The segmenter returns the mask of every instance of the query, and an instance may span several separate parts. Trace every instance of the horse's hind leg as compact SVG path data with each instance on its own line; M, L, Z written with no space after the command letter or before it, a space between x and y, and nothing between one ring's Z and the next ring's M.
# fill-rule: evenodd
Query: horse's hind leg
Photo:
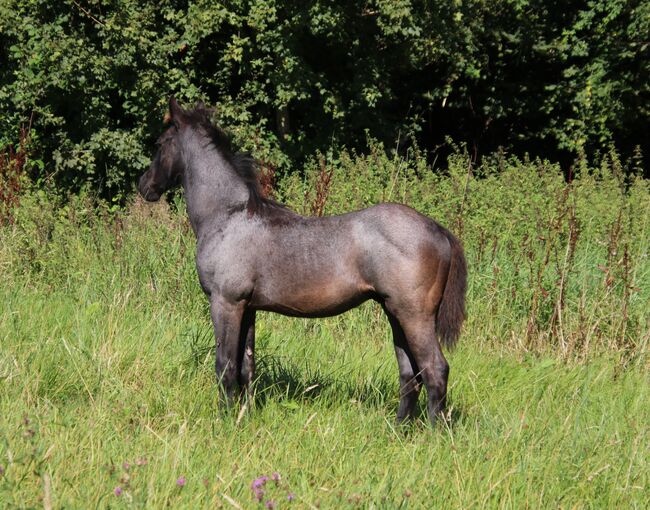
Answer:
M443 354L435 333L434 321L432 317L427 317L420 320L413 319L403 325L407 340L407 344L419 368L419 372L427 389L428 397L428 412L431 423L435 424L436 418L443 415L446 403L447 384L449 371L449 366Z
M393 334L394 346L398 364L400 379L400 401L397 416L398 423L415 417L416 407L421 385L421 379L418 373L417 365L407 345L404 332L397 319L384 306L384 309L391 325Z
M392 319L391 324L397 321L405 337L403 351L407 353L415 374L420 377L427 389L428 399L428 412L431 423L435 424L436 418L442 415L445 407L449 366L443 354L435 333L434 315L421 310L416 310L411 306L387 302L385 307L389 316L393 315L396 319ZM404 399L404 405L408 406L410 402ZM400 364L400 374L402 377L402 364Z

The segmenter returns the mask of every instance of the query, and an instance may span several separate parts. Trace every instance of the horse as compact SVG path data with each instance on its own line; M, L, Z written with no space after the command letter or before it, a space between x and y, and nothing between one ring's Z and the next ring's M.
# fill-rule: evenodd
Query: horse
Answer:
M255 323L257 311L269 311L295 317L315 318L338 315L371 299L381 304L390 324L399 372L400 400L397 415L398 423L415 417L418 395L423 384L428 393L427 410L431 423L444 416L449 366L440 346L454 347L464 321L467 271L463 248L458 239L443 226L405 205L385 202L359 211L328 217L304 217L262 194L254 160L249 155L234 151L226 133L211 122L212 112L201 103L186 111L172 97L169 101L168 126L158 140L156 153L148 170L139 178L137 190L146 201L155 202L168 190L178 185L183 186L188 216L196 238L196 266L201 287L208 297L216 344L215 372L220 393L229 404L248 394L255 379Z

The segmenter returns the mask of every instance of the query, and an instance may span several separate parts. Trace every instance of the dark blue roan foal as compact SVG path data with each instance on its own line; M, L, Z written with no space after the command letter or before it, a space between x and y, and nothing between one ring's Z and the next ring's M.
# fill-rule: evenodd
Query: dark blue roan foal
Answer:
M157 201L165 191L178 184L184 187L189 218L197 239L196 264L201 285L209 299L216 340L216 375L229 401L238 396L238 386L249 391L254 378L255 313L258 309L299 317L322 317L340 314L371 298L381 304L391 324L400 376L400 402L397 418L401 421L414 415L420 388L423 382L428 391L428 411L432 424L444 410L449 368L439 343L452 346L458 337L465 314L466 265L461 244L448 230L408 207L396 204L380 204L361 211L330 217L303 217L262 195L253 161L246 156L231 152L229 140L222 131L211 123L209 110L200 105L195 110L183 110L172 97L170 101L171 126L159 138L157 152L149 169L140 178L137 189L147 201Z

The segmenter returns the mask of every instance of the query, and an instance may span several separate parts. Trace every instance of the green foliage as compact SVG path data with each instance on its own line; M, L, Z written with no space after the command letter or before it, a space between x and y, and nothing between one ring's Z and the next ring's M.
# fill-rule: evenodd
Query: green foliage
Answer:
M268 164L286 172L307 155L336 146L365 149L367 129L373 137L390 143L400 136L403 144L414 138L428 151L442 145L447 135L470 144L472 155L486 154L500 145L567 162L582 151L590 154L614 142L629 154L637 144L647 149L648 44L646 35L650 29L647 2L616 0L578 4L559 2L448 0L443 2L373 1L232 0L227 2L164 0L160 2L127 0L69 2L45 0L6 0L0 6L0 147L17 140L19 127L33 115L32 147L61 188L77 190L87 183L110 199L123 200L137 175L146 167L153 141L160 132L167 96L173 93L188 104L200 99L217 106L219 122L230 128L240 145Z

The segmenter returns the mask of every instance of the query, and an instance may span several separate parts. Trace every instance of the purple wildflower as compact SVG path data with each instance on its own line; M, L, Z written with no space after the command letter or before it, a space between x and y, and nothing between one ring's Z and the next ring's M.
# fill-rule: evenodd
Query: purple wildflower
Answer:
M295 499L295 495L293 493L289 493L287 496L287 500L291 502L292 501Z
M129 463L128 462L124 462L122 466L125 471L128 471L130 468L131 467Z
M275 502L272 500L267 500L265 503L265 507L268 509L274 509L275 507Z
M114 492L115 496L121 496L123 492L123 490L120 486L116 486L113 492Z
M261 476L253 481L251 485L252 489L257 489L263 487L269 479L268 476Z
M272 475L272 480L276 482L276 485L281 480L281 476L278 472L274 472Z
M254 491L255 496L258 501L261 502L264 496L265 492L260 488L255 488Z
M141 466L143 466L147 464L147 461L145 457L138 457L140 458L136 459L136 465Z
M186 484L186 479L183 475L176 480L176 485L180 487L184 487Z

